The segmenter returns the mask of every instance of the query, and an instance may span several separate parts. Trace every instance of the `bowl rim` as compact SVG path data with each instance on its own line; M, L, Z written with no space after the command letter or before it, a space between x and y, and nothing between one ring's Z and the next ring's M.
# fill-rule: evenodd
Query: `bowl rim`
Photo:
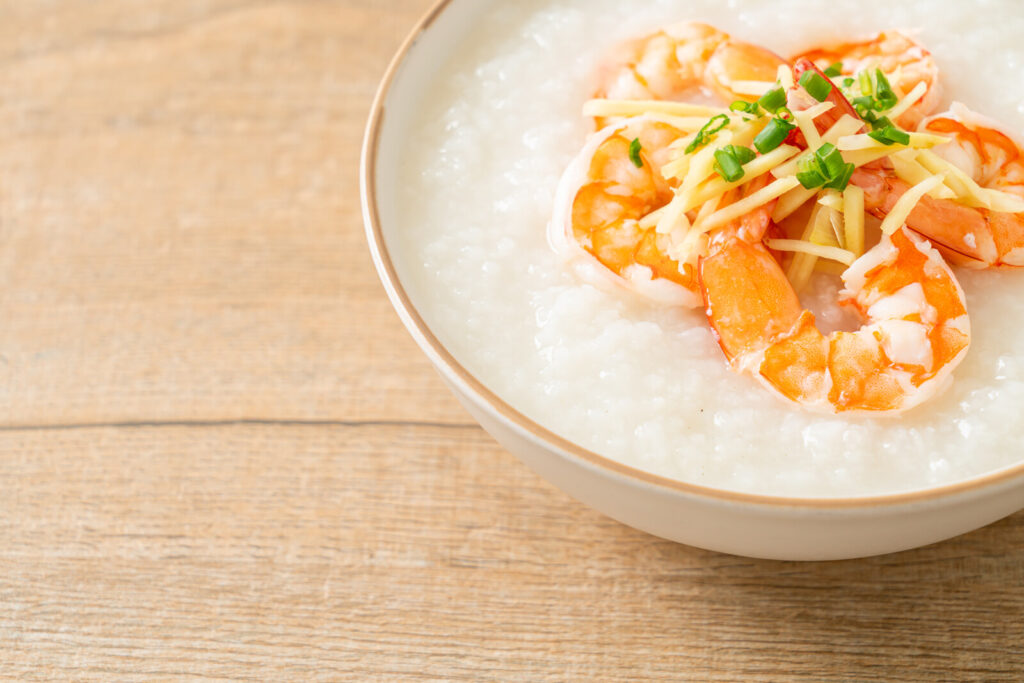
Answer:
M452 4L454 0L435 0L406 36L389 63L373 99L364 133L360 159L360 190L364 227L373 262L391 303L415 341L447 378L456 380L477 404L488 408L505 422L532 436L534 440L594 467L630 479L635 483L654 486L693 496L713 499L725 503L752 504L775 508L864 509L920 503L980 490L1024 475L1024 461L966 479L941 486L877 495L834 497L793 497L743 492L692 483L655 474L610 459L562 437L518 411L480 381L455 358L433 333L420 315L403 287L385 242L378 211L376 187L376 162L386 103L395 77L415 43Z

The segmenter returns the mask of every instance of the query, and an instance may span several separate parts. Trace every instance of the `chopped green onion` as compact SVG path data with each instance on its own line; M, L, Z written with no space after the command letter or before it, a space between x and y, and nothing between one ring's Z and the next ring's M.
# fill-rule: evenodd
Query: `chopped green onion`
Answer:
M796 177L803 187L807 189L813 189L824 185L827 180L817 169L817 165L813 159L807 159L799 164L798 171Z
M823 71L826 77L833 78L840 76L842 71L842 62L838 61L833 63L827 68Z
M882 128L888 127L894 125L888 117L884 116L876 116L872 122L871 120L872 128L875 130Z
M710 119L698 132L695 138L684 150L688 154L705 145L710 141L711 137L724 128L729 122L729 116L725 114L718 114Z
M874 111L876 104L872 97L862 96L854 98L850 102L859 116L865 121L869 123L875 122L878 118Z
M885 128L878 130L873 130L867 133L873 139L886 145L890 145L894 143L887 139Z
M833 86L828 80L814 71L806 71L799 77L799 85L805 89L813 98L820 102L824 101L832 91Z
M873 97L869 96L857 96L850 101L852 105L859 110L872 111L875 107L875 101Z
M910 139L908 133L894 126L890 125L885 127L868 132L869 137L886 145L899 144L909 144Z
M715 159L714 169L723 178L729 182L733 182L743 177L744 173L742 165L736 157L729 153L724 149L720 149L715 151L714 155Z
M855 83L855 79L851 76L852 77L845 77L842 82L842 88L849 88Z
M815 152L815 157L818 163L819 168L825 177L830 179L836 177L842 170L845 163L840 152L835 146L830 143L824 143Z
M875 90L874 94L880 111L890 109L898 103L898 99L892 89L890 84L881 69L875 69Z
M638 138L634 138L630 144L628 153L631 161L638 168L643 168L643 162L640 157L640 153L642 149L642 146Z
M812 189L823 186L827 188L842 190L846 188L855 169L854 164L845 162L837 148L829 143L825 143L815 151L813 156L802 161L798 167L797 180L807 189Z
M859 84L862 95L870 97L874 95L874 89L869 72L865 71L860 71L858 75Z
M732 102L729 108L731 111L744 113L753 116L760 116L761 112L758 103L754 102L749 102L742 100L737 100Z
M734 182L745 176L742 166L755 158L756 154L750 148L727 145L714 152L715 161L714 170L729 182Z
M768 91L758 100L758 104L764 109L769 112L774 113L786 104L787 100L785 91L781 86Z
M850 181L852 174L856 168L854 164L850 163L843 164L843 169L826 184L825 187L831 189L835 189L841 191L845 190Z
M850 99L851 103L863 119L872 124L877 118L872 112L879 111L885 111L892 108L898 103L898 99L885 75L881 69L875 69L873 73L869 71L862 71L857 74L861 95Z
M756 153L748 147L737 146L733 145L729 145L724 148L727 149L739 160L741 164L746 164L752 161L756 158Z
M755 147L760 153L765 154L779 147L796 125L777 117L772 119L764 129L754 138L753 143Z
M831 142L825 142L815 150L815 154L820 159L825 159L834 156L838 149Z
M812 170L813 171L799 172L796 174L796 178L805 189L812 189L820 187L825 183L825 179L820 176L817 172Z

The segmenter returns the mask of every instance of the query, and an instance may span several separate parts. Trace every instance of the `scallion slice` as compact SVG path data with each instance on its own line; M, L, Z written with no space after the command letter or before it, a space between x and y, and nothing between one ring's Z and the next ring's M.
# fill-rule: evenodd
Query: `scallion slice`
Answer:
M691 143L683 150L688 154L705 145L710 141L711 137L724 128L729 122L729 116L725 114L719 114L714 116L700 129Z
M823 186L827 180L818 170L815 162L811 159L807 159L799 165L796 177L803 187L807 189L812 189Z
M877 141L886 145L899 144L909 144L910 138L908 133L890 125L889 126L868 132L868 136Z
M845 163L839 150L832 143L824 143L815 152L815 156L820 170L825 177L831 179L836 177L843 170Z
M884 116L874 117L870 122L873 130L877 130L893 126L894 125L888 117Z
M814 188L822 187L825 181L817 172L812 170L813 171L799 172L796 174L796 178L805 189L816 189Z
M867 123L874 127L879 118L876 112L877 102L871 97L862 97L852 98L851 103L860 118Z
M780 108L786 105L787 99L785 91L781 86L768 91L758 100L758 104L765 110L771 113L775 113Z
M714 152L715 161L714 168L727 182L734 182L743 177L745 172L742 166L755 158L756 154L750 148L731 145L727 145Z
M873 110L875 106L875 101L873 97L869 96L858 96L849 101L855 108L869 110Z
M893 91L889 82L881 69L875 69L875 88L874 95L878 105L878 110L885 110L890 109L898 103L898 99Z
M815 99L820 102L823 102L831 92L833 87L829 81L814 71L806 71L799 77L799 84Z
M742 165L736 157L728 152L724 149L715 150L714 157L715 157L714 170L723 178L729 182L733 182L743 177L744 173Z
M758 134L753 141L754 146L760 153L765 154L775 149L781 145L796 125L775 116Z
M862 96L872 97L874 93L874 88L871 79L870 73L867 71L862 71L858 73L858 80Z
M837 148L830 143L825 143L815 151L813 156L802 161L798 167L797 180L807 189L812 189L823 186L827 188L842 190L846 188L855 169L854 164L845 162Z
M747 147L728 145L725 149L729 149L734 156L738 159L740 163L745 165L756 158L756 153L751 149Z
M827 68L823 71L826 77L833 78L840 76L842 71L842 62L837 61L833 63Z
M643 168L643 162L640 156L642 146L638 138L634 138L630 144L628 154L631 161L637 168Z
M824 187L841 191L845 190L850 181L852 174L856 168L854 164L850 163L845 163L839 173L826 183Z
M749 102L742 100L736 100L730 104L729 108L731 111L740 112L758 117L761 114L759 106L757 102Z

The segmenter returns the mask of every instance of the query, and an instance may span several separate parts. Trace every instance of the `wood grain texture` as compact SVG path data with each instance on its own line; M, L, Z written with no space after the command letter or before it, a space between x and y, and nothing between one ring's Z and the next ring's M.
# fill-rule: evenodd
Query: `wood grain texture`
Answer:
M0 1L0 459L0 678L14 680L824 680L1021 680L1024 676L1024 514L929 549L860 561L802 564L747 560L679 546L632 531L578 504L537 478L471 422L400 327L373 273L362 236L356 187L359 140L373 90L394 48L431 0L260 1L256 0L51 0L35 3Z

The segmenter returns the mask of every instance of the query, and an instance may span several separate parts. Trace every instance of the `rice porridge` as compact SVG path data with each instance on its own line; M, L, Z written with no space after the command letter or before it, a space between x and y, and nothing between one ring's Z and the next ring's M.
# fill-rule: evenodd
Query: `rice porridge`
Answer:
M410 131L401 171L398 247L391 250L404 286L435 335L467 369L515 408L552 431L606 457L655 474L707 486L761 494L817 497L875 495L949 483L1019 462L1024 456L1019 408L1024 405L1024 287L1024 273L1011 269L955 272L965 292L974 336L950 389L921 406L894 417L816 415L773 396L749 377L730 371L701 311L649 304L628 294L600 290L577 279L547 244L546 231L559 178L591 130L579 111L594 89L593 68L615 43L677 21L697 19L786 56L813 46L858 39L891 28L912 32L936 57L944 86L943 110L953 98L1000 121L1011 132L1024 131L1024 10L1012 0L969 3L811 2L796 0L667 1L554 0L498 3L428 85L416 127Z

